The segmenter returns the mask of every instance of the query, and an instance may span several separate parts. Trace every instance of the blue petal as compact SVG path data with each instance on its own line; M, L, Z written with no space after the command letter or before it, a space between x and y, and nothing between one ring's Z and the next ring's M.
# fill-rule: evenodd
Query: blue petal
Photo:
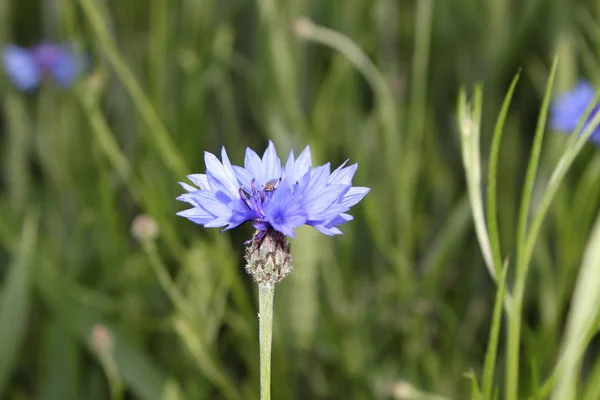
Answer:
M302 177L307 174L310 170L312 164L311 157L310 148L308 145L300 155L295 161L293 152L290 152L285 168L285 177L291 185L301 181Z
M197 188L192 186L188 184L183 182L179 182L179 183L186 191L191 192L189 193L196 192L198 190Z
M582 117L586 109L590 104L594 98L595 92L592 86L589 83L581 81L572 90L564 93L555 100L551 108L550 127L554 130L562 131L570 133L575 129L579 121ZM594 112L590 115L593 116Z
M249 193L251 189L251 183L253 178L249 171L242 167L234 165L233 168L234 171L237 179L241 186Z
M307 215L302 206L302 199L284 182L274 193L272 198L266 201L264 207L265 215L266 219L274 229L284 234L293 238L295 237L294 229L304 224L307 220Z
M4 69L7 75L14 85L21 90L28 91L34 89L39 83L41 79L41 71L31 51L21 47L13 45L9 45L4 48L3 53L3 57Z
M240 169L236 167L236 176L248 191L252 180L255 180L255 184L258 189L265 186L270 180L281 178L281 164L280 160L277 156L275 148L272 142L270 140L269 144L264 154L262 159L252 150L247 147L246 152L245 161L244 165L246 172L244 172Z
M228 225L223 231L231 229L236 227L248 221L254 220L260 217L250 210L248 208L241 199L239 199L229 204L230 209L231 208L232 212L231 216L229 220Z
M309 177L307 183L302 180L303 186L303 192L306 197L314 197L319 196L320 192L327 184L329 178L330 172L330 164L328 163L324 165L315 168L310 171Z
M237 179L224 149L222 150L223 165L213 154L205 151L205 161L207 172L207 177L212 190L216 191L219 190L211 185L210 176L214 177L215 181L226 194L232 198L239 196L238 192L239 186Z
M192 174L187 176L187 178L199 188L203 190L210 190L210 187L208 183L207 176L204 174Z
M355 205L364 198L371 189L366 187L352 187L343 197L340 202L341 204L349 209L351 207Z
M281 176L281 164L280 160L277 155L273 142L269 140L269 144L264 154L262 159L263 177L264 181L259 182L261 186L266 184L270 180L275 179L279 179Z
M194 206L204 210L215 217L222 216L231 216L231 211L227 205L218 199L214 192L200 190L195 192L183 194L178 197L177 200L184 201Z
M325 221L312 221L314 222L308 221L306 225L310 225L322 232L330 236L342 234L342 232L336 227L345 223L352 220L353 218L351 215L342 213L329 220Z
M600 145L600 125L592 134L589 139L591 141L597 145Z
M263 185L267 182L264 177L262 166L262 162L259 156L251 149L247 148L246 150L244 167L248 172L252 178L256 180L256 182L259 186Z
M358 164L354 164L344 168L344 166L348 161L347 159L344 163L333 172L331 174L329 178L329 184L338 184L351 185L354 175L358 167Z
M49 65L49 72L59 86L66 87L71 86L83 72L85 68L85 63L81 56L73 51L63 47L60 47L54 62Z
M197 207L178 212L177 215L187 218L194 223L203 225L214 219L214 216L208 213L204 210Z
M210 187L210 191L213 192L216 197L223 203L227 204L232 201L239 197L239 192L234 193L236 194L231 193L229 188L221 183L221 181L215 177L215 176L212 172L207 170L207 179Z
M349 188L347 185L329 185L319 192L319 196L311 196L308 200L304 199L303 205L310 219L318 219L323 218L319 215L324 212L334 204Z

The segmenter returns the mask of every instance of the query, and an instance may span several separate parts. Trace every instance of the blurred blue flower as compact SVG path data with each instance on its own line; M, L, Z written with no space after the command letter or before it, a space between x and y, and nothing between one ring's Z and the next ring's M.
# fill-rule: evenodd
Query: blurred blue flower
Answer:
M551 129L570 133L574 132L580 119L584 116L586 110L591 104L594 99L596 90L587 82L581 80L573 89L560 95L554 102L551 107L550 124ZM600 126L591 135L590 140L600 146ZM584 127L585 127L600 109L599 104L595 104L586 121Z
M61 45L41 43L30 48L26 48L15 45L8 45L3 50L2 55L4 70L9 78L17 88L24 91L28 91L36 88L39 84L43 76L50 76L60 87L69 87L78 78L85 68L85 63L82 57L73 50Z
M176 198L190 204L194 207L177 214L206 227L222 227L226 230L236 227L245 222L252 221L255 228L262 233L272 229L290 237L295 237L294 229L304 224L312 226L327 235L335 235L343 233L336 227L354 218L346 212L371 190L365 187L352 187L352 180L357 168L357 164L346 166L347 161L334 171L330 173L330 163L312 169L310 149L308 145L296 160L292 150L284 167L282 164L271 141L261 159L252 149L247 148L244 167L232 165L223 147L220 161L211 153L205 152L206 174L196 174L187 176L196 187L181 182L181 184L188 192Z

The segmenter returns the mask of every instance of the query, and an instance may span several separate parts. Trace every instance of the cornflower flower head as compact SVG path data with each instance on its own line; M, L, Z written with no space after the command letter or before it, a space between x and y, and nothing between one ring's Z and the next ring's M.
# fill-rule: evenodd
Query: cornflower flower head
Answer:
M15 45L9 45L4 48L2 54L3 64L5 72L14 85L20 90L25 91L29 91L38 87L43 77L48 76L58 85L65 88L70 87L81 74L85 68L85 62L82 56L68 47L55 44L45 43L41 43L30 48L26 48Z
M570 133L574 132L579 122L584 115L588 107L591 106L594 99L596 90L586 81L581 81L572 89L562 94L553 102L550 112L550 127L554 130ZM583 130L600 109L600 105L595 103L585 122ZM600 127L596 127L589 139L597 145L600 145Z
M176 198L194 206L177 214L206 227L224 227L223 231L234 228L250 220L257 231L247 243L251 245L247 250L248 269L258 282L264 279L280 280L290 271L292 266L269 272L269 276L260 276L249 270L266 259L277 259L276 264L289 264L289 245L285 236L295 238L295 228L304 225L309 225L329 236L341 234L339 226L353 219L347 212L369 192L369 188L352 186L352 180L357 168L357 163L346 167L347 161L331 173L329 163L313 168L309 146L296 158L291 150L284 166L278 157L273 143L270 142L262 158L250 148L246 149L244 167L232 165L223 147L220 161L211 153L205 152L206 174L196 174L187 176L195 186L180 183L188 192Z

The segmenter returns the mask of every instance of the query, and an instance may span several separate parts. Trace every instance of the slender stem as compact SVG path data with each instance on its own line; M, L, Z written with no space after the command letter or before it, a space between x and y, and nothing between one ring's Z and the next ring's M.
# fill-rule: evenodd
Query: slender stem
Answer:
M124 400L124 389L123 382L119 374L117 366L111 354L110 359L104 361L105 366L106 374L109 385L111 400Z
M271 364L272 331L273 313L274 284L259 284L259 331L260 353L260 380L261 400L270 400Z
M509 327L507 345L506 378L506 400L517 400L519 392L519 363L521 338L522 308L527 276L530 264L532 253L529 249L530 239L536 240L537 234L534 228L536 223L541 223L542 217L535 216L532 226L528 226L536 175L539 163L554 79L558 63L558 57L555 56L548 79L544 97L540 111L524 185L518 219L517 236L517 254L516 275L513 293L513 305L512 312L509 318ZM546 190L545 195L550 192L551 185ZM569 154L568 150L565 155Z
M519 261L517 265L517 275L513 292L512 314L509 318L508 325L507 354L507 366L506 370L507 378L506 400L516 400L518 395L519 365L519 351L521 332L521 318L526 279L528 267L523 261Z

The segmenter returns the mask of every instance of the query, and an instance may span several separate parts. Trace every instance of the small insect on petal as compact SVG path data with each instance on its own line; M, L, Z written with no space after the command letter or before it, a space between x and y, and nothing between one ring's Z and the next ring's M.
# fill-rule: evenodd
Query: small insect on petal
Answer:
M265 185L264 190L266 192L271 192L275 190L281 181L281 178L277 178L279 179L272 179L268 181Z

